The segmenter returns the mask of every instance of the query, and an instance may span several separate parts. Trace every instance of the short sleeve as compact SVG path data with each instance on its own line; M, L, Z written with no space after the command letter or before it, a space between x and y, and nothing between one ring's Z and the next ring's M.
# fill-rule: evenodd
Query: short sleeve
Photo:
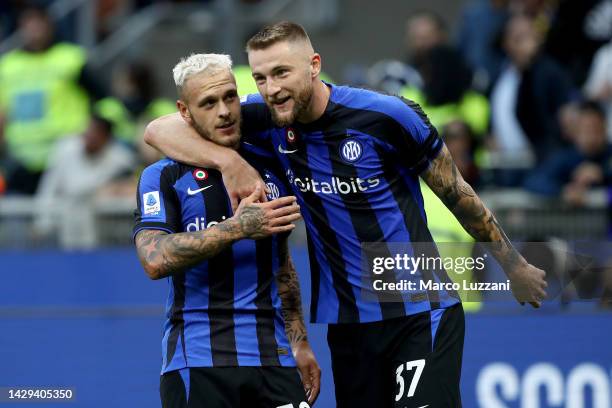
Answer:
M379 132L379 138L390 152L401 158L401 162L411 171L418 174L425 170L442 149L443 143L436 129L431 123L419 105L403 97L385 97L384 111L386 124L383 132Z
M159 162L146 168L143 172L140 178L137 191L137 207L134 213L135 219L135 223L133 231L133 238L140 230L147 229L161 230L170 233L180 232L180 205L171 179L173 167L172 165L161 165Z
M258 94L250 94L245 96L241 97L241 104L242 124L241 129L243 145L259 148L262 151L266 151L271 155L275 154L271 142L271 133L275 126L272 119L271 114L262 97Z

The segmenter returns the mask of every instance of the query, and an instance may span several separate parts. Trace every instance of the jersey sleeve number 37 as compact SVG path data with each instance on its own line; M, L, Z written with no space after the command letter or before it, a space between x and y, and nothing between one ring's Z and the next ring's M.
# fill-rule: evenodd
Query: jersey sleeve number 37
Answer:
M423 370L425 366L425 359L421 359L417 360L409 361L398 366L396 370L396 381L399 386L398 394L395 397L395 401L400 401L404 394L405 390L405 383L404 378L402 375L404 371L404 367L408 371L413 371L411 370L416 369L413 377L408 388L407 397L411 397L414 396L419 380L422 374Z

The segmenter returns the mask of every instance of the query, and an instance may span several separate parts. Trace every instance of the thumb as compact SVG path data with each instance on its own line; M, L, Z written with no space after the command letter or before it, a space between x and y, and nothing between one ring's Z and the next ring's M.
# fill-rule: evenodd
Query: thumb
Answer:
M305 390L309 390L313 387L312 386L310 368L311 367L300 367L300 371L302 379L303 387L304 385Z
M235 213L239 205L239 203L238 196L235 194L230 194L230 201L233 213Z
M259 185L257 185L252 193L247 197L242 200L245 201L250 204L251 203L258 201L261 195L261 186Z

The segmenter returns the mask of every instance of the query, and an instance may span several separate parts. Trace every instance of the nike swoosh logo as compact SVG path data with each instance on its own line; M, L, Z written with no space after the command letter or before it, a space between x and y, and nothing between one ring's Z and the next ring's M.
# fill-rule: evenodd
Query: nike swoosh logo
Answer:
M286 150L282 148L280 144L278 146L278 151L283 154L289 154L294 153L298 151L298 149L292 150Z
M205 190L213 186L211 185L195 190L191 190L190 186L187 191L188 195L193 195Z

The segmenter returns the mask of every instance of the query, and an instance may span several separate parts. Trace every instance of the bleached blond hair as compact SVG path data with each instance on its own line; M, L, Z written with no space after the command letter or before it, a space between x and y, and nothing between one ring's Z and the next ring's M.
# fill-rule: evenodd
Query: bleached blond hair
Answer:
M231 72L232 66L232 61L230 55L220 54L193 54L188 57L182 59L177 63L173 69L173 78L179 94L180 96L183 87L188 78L194 75L205 72L210 75L216 74L222 71L226 70Z

